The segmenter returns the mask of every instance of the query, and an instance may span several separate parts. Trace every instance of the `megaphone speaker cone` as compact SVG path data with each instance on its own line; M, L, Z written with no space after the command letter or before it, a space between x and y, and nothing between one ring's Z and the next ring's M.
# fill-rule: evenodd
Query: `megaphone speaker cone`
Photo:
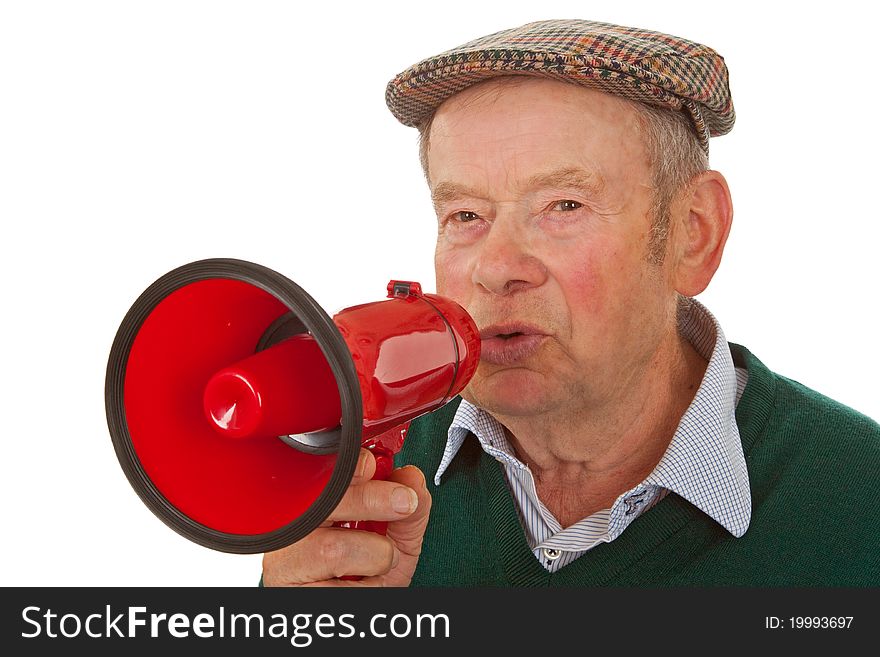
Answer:
M275 549L294 542L316 528L337 505L351 480L361 441L362 409L357 377L348 349L331 319L300 287L272 270L245 261L216 259L187 264L157 280L134 304L119 329L109 360L105 395L109 428L119 460L130 482L146 504L172 528L197 543L228 552L253 553ZM318 382L334 394L314 393L336 401L313 406L313 397L299 397L311 413L300 413L296 427L270 409L288 409L290 404L259 405L266 395L291 394L287 399L297 399L298 391L271 385L263 390L234 389L221 374L232 365L243 371L264 366L255 350L267 329L283 315L293 312L313 336L301 341L293 337L269 349L282 358L270 359L284 367L284 355L315 364L315 377L280 377L287 381ZM281 441L277 436L309 426L338 425L342 417L342 431L337 453L324 455L302 453ZM262 375L258 379L277 385L277 377ZM229 395L241 405L230 411ZM250 439L235 440L236 431ZM205 409L211 399L216 406Z

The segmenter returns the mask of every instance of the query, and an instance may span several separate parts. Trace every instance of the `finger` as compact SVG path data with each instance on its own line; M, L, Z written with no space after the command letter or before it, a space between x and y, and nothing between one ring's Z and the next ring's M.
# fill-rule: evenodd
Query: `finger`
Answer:
M337 510L325 518L319 527L328 527L338 521L369 520L396 520L401 517L399 512L395 512L389 516L387 510L383 513L380 507L378 511L374 510L383 505L381 492L376 496L372 495L369 491L355 490L348 499L343 498L337 506ZM349 487L345 494L347 497L352 487L361 485L371 480L376 472L376 458L370 450L361 448ZM398 498L403 493L397 493ZM363 514L370 514L369 518ZM342 511L338 511L341 506ZM377 511L380 515L376 516ZM365 504L367 508L363 508Z
M428 523L432 501L430 493L427 488L425 477L421 470L414 466L407 466L393 471L387 481L399 484L403 484L416 493L418 500L417 506L413 513L398 521L389 523L387 532L387 536L394 541L403 554L413 557L419 555L421 551L422 540Z
M358 460L356 464L352 480L352 484L358 484L373 478L376 468L376 463L374 455L367 449L361 448L359 454Z
M376 533L342 528L323 528L314 531L300 541L278 551L266 553L263 559L263 581L265 586L292 586L323 582L347 575L375 576L383 575L397 565L401 554L391 540Z
M408 516L416 510L419 502L419 496L413 489L392 481L371 481L351 485L337 507L330 515L328 519L332 521L357 521L362 520L395 521Z
M300 585L303 587L359 587L368 588L395 586L400 586L395 584L390 584L386 574L377 576L358 577L357 579L331 579L318 582L313 582Z
M357 485L365 482L371 480L375 472L376 464L374 455L367 449L361 448L358 457L350 485ZM329 527L334 523L334 519L328 516L318 527Z

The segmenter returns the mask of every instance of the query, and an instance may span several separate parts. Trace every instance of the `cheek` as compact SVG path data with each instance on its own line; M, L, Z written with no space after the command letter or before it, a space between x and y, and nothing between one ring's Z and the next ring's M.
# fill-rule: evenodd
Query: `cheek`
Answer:
M434 258L437 289L437 293L450 298L465 306L469 295L471 275L468 260L460 250L448 250L438 246Z
M575 253L567 254L564 260L556 260L562 264L556 271L572 320L573 333L590 342L589 335L606 341L612 339L624 339L638 330L639 314L633 309L644 305L643 295L649 293L649 282L643 275L644 266L629 247L623 244L610 242L600 246L594 244Z
M583 314L593 316L599 315L607 305L607 281L610 277L603 266L603 260L591 251L585 250L575 254L557 259L556 277L568 302L569 308L574 315Z

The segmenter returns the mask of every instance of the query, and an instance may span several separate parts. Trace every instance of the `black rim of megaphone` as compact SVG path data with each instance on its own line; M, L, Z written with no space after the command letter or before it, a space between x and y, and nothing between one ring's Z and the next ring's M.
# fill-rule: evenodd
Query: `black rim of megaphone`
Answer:
M350 351L332 320L313 298L292 281L272 269L251 262L234 259L208 259L184 265L164 275L143 292L123 319L110 352L105 385L105 402L108 425L118 459L131 485L150 510L174 530L195 543L223 552L250 554L276 550L298 541L319 526L338 505L350 484L359 453L363 421L362 402L359 383ZM165 498L146 474L136 454L128 428L124 405L124 388L127 362L133 343L143 323L161 301L181 287L200 281L218 278L236 280L251 284L274 296L299 318L320 346L337 382L342 408L341 434L337 458L329 483L306 511L290 524L267 533L252 535L228 534L202 525L180 511Z

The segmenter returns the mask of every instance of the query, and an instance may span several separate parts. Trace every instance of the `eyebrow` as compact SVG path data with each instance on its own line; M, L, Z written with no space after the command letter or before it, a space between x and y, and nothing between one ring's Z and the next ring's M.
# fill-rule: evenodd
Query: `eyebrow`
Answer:
M435 207L459 198L468 197L479 197L482 195L470 187L456 183L443 181L437 184L431 191L431 198Z
M543 188L574 188L595 196L602 196L606 188L605 178L597 171L591 171L577 167L568 167L533 175L526 181L526 190L530 191ZM483 194L468 186L457 183L444 181L439 183L432 189L431 194L432 201L435 206L463 197L474 197L481 198Z
M599 196L604 194L606 187L606 180L599 171L592 171L577 167L568 167L544 173L537 173L528 179L527 186L529 190L545 188L573 188L584 191L592 195Z

